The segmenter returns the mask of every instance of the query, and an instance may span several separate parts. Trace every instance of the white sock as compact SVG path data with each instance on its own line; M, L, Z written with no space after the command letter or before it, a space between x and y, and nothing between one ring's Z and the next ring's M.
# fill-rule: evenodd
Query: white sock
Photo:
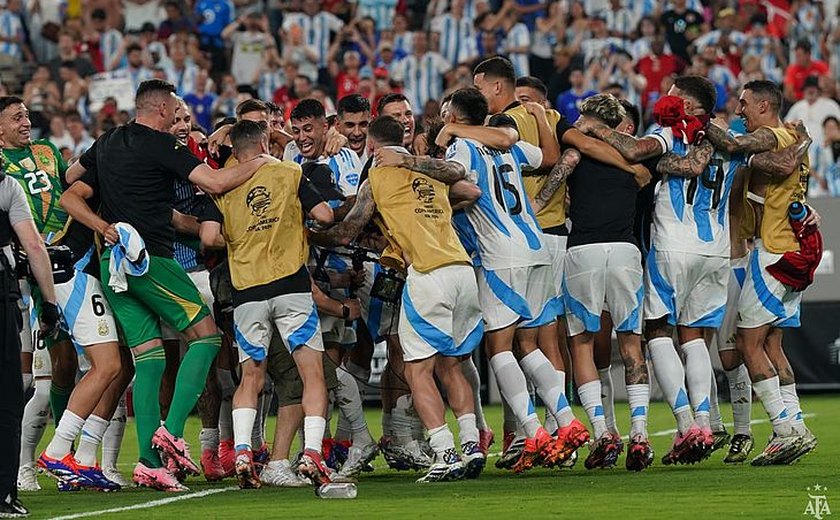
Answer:
M478 444L479 440L479 431L476 422L476 415L472 413L467 413L456 418L459 426L459 441L462 446L469 441Z
M53 437L46 449L46 455L55 459L60 459L67 455L71 451L73 442L81 431L86 421L68 409L64 413L56 429Z
M799 399L795 384L791 384L787 385L781 385L780 388L781 395L786 408L787 414L790 417L792 426L796 433L801 434L805 433L805 426Z
M717 383L715 374L713 369L710 384L711 382L710 405L710 422L712 431L724 431L725 429L720 411L718 393Z
M593 439L599 439L608 431L606 425L601 397L600 381L596 380L583 384L578 387L578 394L591 424L593 428Z
M516 432L519 428L517 419L515 414L512 409L508 404L506 400L502 394L503 416L503 430L505 433L510 432Z
M513 353L508 351L499 353L490 359L490 364L497 379L498 385L501 393L515 415L519 426L523 429L527 437L533 437L536 433L540 426L539 420L534 410L534 405L529 396L525 376L517 363Z
M689 397L694 413L696 422L701 428L710 427L710 400L712 369L710 357L705 342L701 337L681 345L681 349L685 358L685 371Z
M476 425L479 430L488 430L483 411L481 400L481 384L478 370L472 358L469 357L460 363L461 368L464 376L470 384L473 391L474 401L474 408L476 419Z
M126 397L124 393L121 397L103 437L102 444L102 468L116 468L121 446L125 431L127 410L126 405Z
M233 435L234 445L236 450L252 450L252 432L258 411L254 408L237 408L232 410L233 426Z
M650 387L648 383L640 384L627 385L628 401L631 413L631 428L630 435L631 441L635 436L640 436L647 439L647 416L649 407L650 395Z
M199 437L200 444L202 451L209 450L217 452L219 445L219 428L202 428Z
M419 416L416 411L412 405L410 418L411 422L411 435L413 440L422 441L426 441L426 430Z
M49 416L49 393L51 384L51 380L36 380L34 384L35 390L33 395L24 408L21 427L20 465L31 464L35 461L35 451L43 436Z
M90 415L85 422L81 432L80 441L75 456L76 461L83 466L94 466L96 463L96 456L98 448L109 425L110 421L94 415Z
M412 407L410 393L397 398L396 403L391 412L393 435L394 439L397 444L406 444L413 440L412 429L411 407Z
M454 437L447 424L445 423L441 426L428 431L429 437L429 442L430 446L435 453L440 456L447 450L455 448Z
M677 421L678 430L683 434L694 424L691 414L691 405L684 385L685 373L681 360L674 347L673 339L665 337L650 339L647 344L649 358L652 363L654 374Z
M356 379L362 401L363 403L365 400L365 384L369 383L371 372L370 365L363 367L348 359L345 363L346 370Z
M604 415L608 430L613 433L619 433L617 426L615 413L614 400L614 390L613 381L611 375L611 367L607 366L606 368L598 369L598 373L601 386L601 396L604 409Z
M304 419L304 449L317 451L319 454L321 451L322 445L326 428L326 421L324 417L316 416L306 416Z
M734 426L734 434L751 435L751 430L750 425L751 415L752 393L752 386L746 366L743 363L734 369L726 371L730 392L730 398L732 406Z
M780 389L778 375L774 377L753 383L753 389L764 407L771 421L775 433L782 436L786 436L792 434L792 425L787 413Z
M388 437L392 437L393 433L392 414L388 411L382 410L382 426L383 436Z
M363 404L356 379L350 373L340 368L336 372L339 383L337 391L338 406L340 411L339 426L340 428L343 418L346 423L350 434L343 438L352 438L355 444L357 440L361 442L358 446L366 446L372 442L372 438L369 432L364 412ZM336 438L341 441L342 437L339 434L337 428Z
M216 373L222 399L220 406L219 424L220 440L233 440L232 404L232 397L236 388L230 370L222 369L217 369Z
M574 418L568 400L565 395L563 385L564 381L559 377L558 373L550 362L540 350L536 349L521 359L520 364L524 373L534 384L541 398L554 418L558 426L562 428L569 425Z
M263 392L259 397L256 409L257 413L255 417L254 424L251 433L251 445L254 450L258 450L265 444L264 435L264 415L263 410L269 407L270 394Z

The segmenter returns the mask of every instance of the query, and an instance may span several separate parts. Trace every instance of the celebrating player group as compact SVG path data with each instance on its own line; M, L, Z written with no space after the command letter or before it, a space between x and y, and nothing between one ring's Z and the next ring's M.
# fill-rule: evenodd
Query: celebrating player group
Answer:
M192 475L216 481L235 476L241 488L309 486L361 480L380 454L392 469L419 471L418 483L479 478L495 435L483 414L475 356L485 355L503 401L502 452L495 465L518 474L538 466L571 467L581 455L587 469L614 467L623 455L628 471L642 471L658 461L665 465L699 463L717 449L728 449L724 463L791 464L816 448L817 439L804 423L792 370L782 346L783 330L800 325L800 300L822 255L819 215L805 203L811 139L802 124L780 122L782 91L766 80L745 83L736 108L748 132L738 136L715 121L716 89L704 76L680 76L652 110L656 125L641 138L639 108L610 94L595 94L579 103L580 119L571 124L546 104L546 87L534 76L517 77L510 60L493 56L472 70L473 87L456 89L442 98L439 119L416 137L411 94L388 93L374 106L357 93L340 98L334 116L316 98L301 99L287 117L274 104L248 99L209 136L192 124L190 110L170 83L156 78L139 83L133 121L107 131L71 166L48 140L31 140L29 111L20 97L0 97L3 171L20 183L53 261L61 333L45 337L35 331L44 301L33 278L21 273L24 366L33 366L34 394L24 413L18 486L38 490L38 468L57 479L60 490L118 490L128 484L116 467L126 420L126 394L131 394L140 453L130 481L160 491L181 492ZM369 381L374 345L385 342L389 358L382 380L382 438L375 441L366 423L361 383ZM669 451L655 458L646 430L653 374L673 414L677 432ZM709 348L717 348L729 382L734 418L733 436L723 427ZM630 413L622 420L614 406L609 364L614 330L623 365ZM750 424L753 391L772 422L773 436L755 457ZM196 463L185 438L185 422L195 408L201 417L200 458ZM270 449L264 421L275 396L280 408ZM43 453L35 453L50 410L57 426ZM586 417L572 413L572 387ZM457 420L457 433L446 422L447 405Z

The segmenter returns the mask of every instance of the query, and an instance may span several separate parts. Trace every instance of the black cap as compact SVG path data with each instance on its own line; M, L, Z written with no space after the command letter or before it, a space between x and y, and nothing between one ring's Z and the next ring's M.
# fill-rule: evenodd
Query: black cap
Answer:
M302 165L303 175L309 179L313 184L321 195L323 199L327 201L340 200L345 200L344 196L336 187L333 182L333 175L332 171L327 165L316 162L307 162Z

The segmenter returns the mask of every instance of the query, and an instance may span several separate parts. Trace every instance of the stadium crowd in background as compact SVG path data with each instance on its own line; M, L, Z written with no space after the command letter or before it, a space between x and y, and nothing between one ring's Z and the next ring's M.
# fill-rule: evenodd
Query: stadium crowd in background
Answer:
M583 1L489 0L359 0L354 2L183 0L1 0L0 5L0 69L4 92L23 94L33 115L33 136L49 137L67 158L78 157L101 132L133 116L128 105L103 99L102 77L128 77L134 87L152 77L169 80L188 101L196 122L207 130L221 117L231 117L237 102L252 97L279 104L286 119L299 100L314 94L330 108L348 92L359 92L373 103L389 92L405 92L414 108L420 132L428 114L436 114L441 94L464 85L477 58L497 54L511 58L518 76L535 75L548 86L548 103L574 122L579 101L596 91L615 92L643 109L644 129L649 125L651 108L679 74L699 74L711 78L719 95L715 112L730 121L734 129L743 130L733 112L740 86L751 80L764 79L783 83L789 120L803 119L813 138L810 196L840 195L840 174L836 118L840 119L837 82L840 77L840 26L836 0L708 1L587 0Z
M586 469L613 467L626 450L626 469L641 472L655 461L647 432L652 372L674 416L676 435L661 464L694 464L728 445L725 463L745 462L753 447L750 419L753 391L772 421L773 435L753 466L790 464L814 450L818 440L805 425L792 369L782 347L783 328L800 326L799 302L823 254L818 218L805 196L840 196L839 2L607 1L359 0L353 2L180 0L0 0L0 137L4 174L18 183L53 261L56 298L21 273L23 385L34 390L23 415L17 486L37 491L36 466L58 480L59 490L118 490L128 483L117 467L130 387L140 456L131 476L134 484L179 493L190 475L218 481L235 475L241 488L354 482L380 453L392 469L424 471L419 483L479 477L495 434L484 418L473 351L482 348L506 406L499 468L572 467L587 444ZM366 422L359 383L369 381L374 344L387 344L388 364L381 381L383 438L374 440ZM629 437L620 435L609 368L612 328L616 333L630 408ZM733 402L734 437L723 426L708 347L718 348ZM200 461L193 461L184 427L194 409L201 416ZM61 333L39 334L38 319L50 321L53 298L61 315ZM279 410L274 440L269 444L264 422L276 394ZM25 514L13 490L0 499L3 514ZM42 453L36 453L50 410L57 429ZM571 392L581 403L588 427L571 410ZM457 419L457 437L445 421L445 404ZM300 430L301 452L290 452Z

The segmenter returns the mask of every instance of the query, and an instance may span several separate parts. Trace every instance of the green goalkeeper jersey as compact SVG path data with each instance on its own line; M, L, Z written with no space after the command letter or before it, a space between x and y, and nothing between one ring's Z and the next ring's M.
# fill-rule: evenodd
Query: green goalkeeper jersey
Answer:
M47 140L38 140L23 148L7 148L2 151L5 158L5 173L19 182L26 194L37 229L47 243L58 243L63 236L70 221L68 214L59 204L63 189L63 180L68 166L57 148Z

